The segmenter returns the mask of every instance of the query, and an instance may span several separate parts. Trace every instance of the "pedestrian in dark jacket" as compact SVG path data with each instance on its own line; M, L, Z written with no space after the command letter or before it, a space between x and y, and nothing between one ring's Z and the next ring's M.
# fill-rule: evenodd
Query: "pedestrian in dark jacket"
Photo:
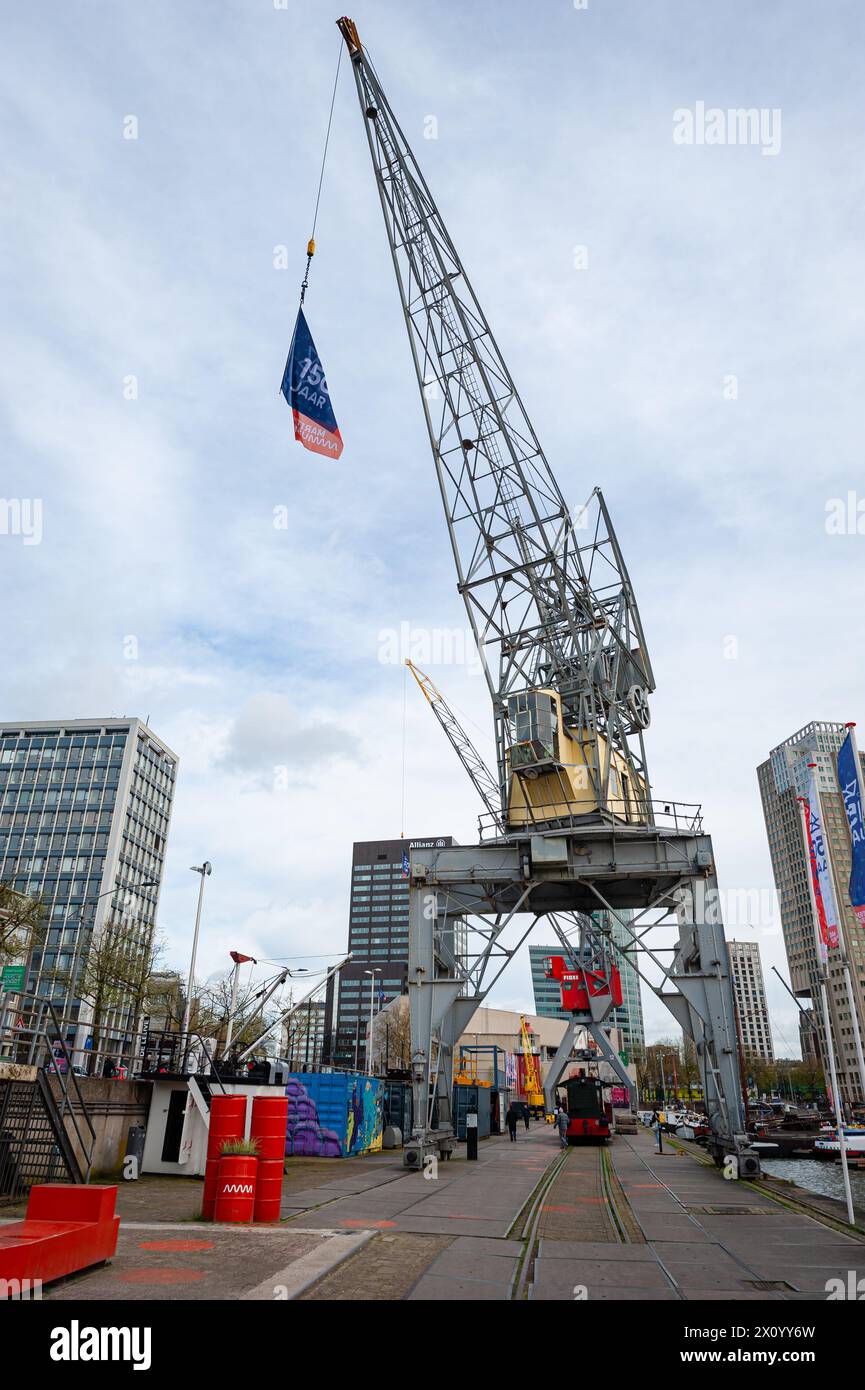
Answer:
M523 1113L524 1122L526 1131L530 1130L529 1129L530 1123L530 1111L527 1103L525 1109Z
M519 1116L519 1112L512 1102L506 1114L506 1122L509 1133L510 1141L515 1143L516 1139L517 1125Z

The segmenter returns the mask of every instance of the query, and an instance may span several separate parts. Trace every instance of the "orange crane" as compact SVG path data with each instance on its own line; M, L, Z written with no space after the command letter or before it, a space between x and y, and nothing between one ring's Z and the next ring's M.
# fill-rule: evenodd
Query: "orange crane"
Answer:
M525 1017L521 1015L520 1019L526 1098L530 1113L536 1118L543 1118L545 1114L544 1095L540 1078L538 1063L533 1051L529 1032Z

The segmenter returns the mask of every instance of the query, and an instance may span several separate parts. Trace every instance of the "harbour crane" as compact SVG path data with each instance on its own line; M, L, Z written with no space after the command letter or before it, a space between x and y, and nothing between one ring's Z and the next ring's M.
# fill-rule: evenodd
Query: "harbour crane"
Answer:
M537 921L548 920L570 955L566 922L579 926L580 959L613 958L609 941L594 949L595 913L617 916L628 940L627 957L697 1045L717 1162L732 1154L739 1173L759 1172L759 1162L747 1139L737 1065L732 987L717 899L714 854L697 807L653 800L644 746L654 677L633 589L602 492L595 488L584 506L568 508L460 257L353 22L346 16L337 21L350 57L462 598L483 666L493 712L497 788L481 777L443 698L420 685L487 807L478 845L412 850L409 879L409 981L415 1128L404 1149L404 1164L416 1168L454 1148L451 1093L454 1048L467 1023ZM611 1044L592 1007L573 1013L573 1028L585 1026L608 1056ZM666 921L678 934L672 947L648 946L646 916L652 926ZM650 982L635 961L639 954L661 973L662 984ZM515 944L508 929L531 919Z

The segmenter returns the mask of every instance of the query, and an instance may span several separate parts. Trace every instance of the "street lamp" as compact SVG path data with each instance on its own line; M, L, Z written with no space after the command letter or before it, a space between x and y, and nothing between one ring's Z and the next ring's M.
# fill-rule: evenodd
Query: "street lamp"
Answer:
M188 1034L191 1016L191 1004L202 908L204 884L205 878L212 874L212 866L209 861L205 861L201 866L190 866L190 870L199 874L200 880L194 932L181 1036L181 1068L185 1064L186 1042Z
M376 975L380 973L374 968L363 973L370 976L370 1006L369 1039L367 1054L367 1074L372 1076L373 1028L374 1006L374 984Z

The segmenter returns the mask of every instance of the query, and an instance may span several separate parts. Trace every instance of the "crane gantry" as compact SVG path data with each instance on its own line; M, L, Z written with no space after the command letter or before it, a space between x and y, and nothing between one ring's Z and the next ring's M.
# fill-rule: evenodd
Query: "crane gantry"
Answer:
M696 1043L716 1158L733 1153L740 1172L757 1172L759 1164L745 1134L729 967L720 915L701 910L706 901L716 902L714 855L697 808L653 801L644 746L654 676L631 582L600 488L573 512L567 505L450 235L351 18L336 21L349 51L461 594L484 670L492 708L496 754L495 776L485 768L443 698L424 674L412 670L486 807L479 845L411 851L408 955L415 1127L404 1151L405 1166L419 1168L429 1155L452 1150L451 1082L454 1048L470 1017L536 923L545 918L575 969L611 969L617 951L630 962ZM577 1028L586 1028L614 1067L622 1069L602 1025L612 1006L598 994L587 1009L577 1008L545 1085L549 1093L566 1065ZM599 929L592 913L618 916L627 937L624 950ZM646 924L674 926L674 945L649 948ZM636 957L653 962L663 982L648 980Z

